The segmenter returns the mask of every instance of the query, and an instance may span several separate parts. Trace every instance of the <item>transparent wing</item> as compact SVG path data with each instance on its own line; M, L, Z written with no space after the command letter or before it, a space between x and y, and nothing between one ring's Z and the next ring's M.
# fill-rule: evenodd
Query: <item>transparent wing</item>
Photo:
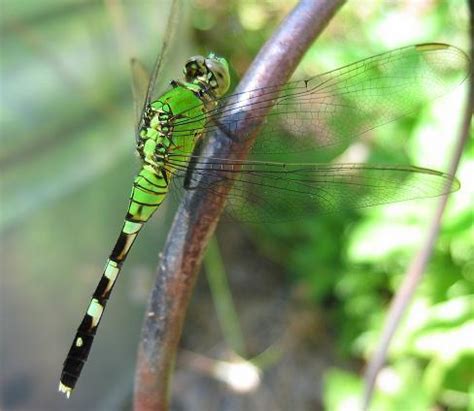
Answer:
M218 127L229 136L235 136L244 118L259 120L265 115L267 108L274 103L273 108L267 116L252 149L253 159L272 160L272 155L282 153L294 153L330 147L336 148L347 145L356 137L368 131L412 112L428 101L445 94L466 78L469 70L469 59L461 50L446 44L431 43L405 47L374 56L306 80L291 82L284 85L259 89L239 95L234 95L221 99L217 108L207 113L205 131L209 132ZM201 117L185 120L176 119L176 125L181 125L181 136L193 138L193 130ZM238 136L243 139L248 136Z
M143 110L143 103L146 99L147 90L150 83L150 75L143 63L135 58L130 59L130 65L132 76L132 89L135 108L136 119L136 124L138 125L141 119L142 114Z
M412 166L400 167L395 166L352 164L326 164L237 161L213 158L203 161L198 158L187 158L183 156L172 156L167 166L170 173L179 178L185 176L185 189L189 190L198 189L195 195L208 195L210 191L215 195L221 195L220 185L234 184L227 198L227 211L240 220L255 222L291 221L305 216L340 212L345 209L361 208L388 203L438 196L459 189L459 183L454 177L441 172ZM194 173L186 173L188 161ZM206 175L206 182L200 180Z
M138 96L142 98L142 100L135 103L137 105L141 108L137 117L136 134L137 135L140 128L144 110L155 96L156 83L162 69L164 61L165 61L171 45L175 36L179 21L181 2L180 0L173 0L171 5L170 12L166 26L162 47L155 60L148 82L147 87L143 86L146 74L146 70L142 65L137 62L134 67L132 62L132 73L133 79L132 83L134 88L134 96ZM145 93L143 93L143 89L146 89Z

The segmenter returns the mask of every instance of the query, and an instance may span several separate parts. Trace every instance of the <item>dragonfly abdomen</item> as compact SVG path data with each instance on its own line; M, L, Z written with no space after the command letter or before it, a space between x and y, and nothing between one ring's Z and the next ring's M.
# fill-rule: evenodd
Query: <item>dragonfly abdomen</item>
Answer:
M168 191L168 183L164 175L158 173L150 166L145 164L140 172L135 179L130 197L130 202L126 218L131 222L139 222L143 223L147 221L163 201Z
M105 307L122 266L142 226L152 215L162 202L167 192L168 184L164 175L157 174L150 166L144 165L134 181L127 213L123 226L112 252L108 259L102 276L93 294L85 315L78 328L72 344L64 363L60 381L59 389L69 396L79 377L83 366L88 357L93 341Z

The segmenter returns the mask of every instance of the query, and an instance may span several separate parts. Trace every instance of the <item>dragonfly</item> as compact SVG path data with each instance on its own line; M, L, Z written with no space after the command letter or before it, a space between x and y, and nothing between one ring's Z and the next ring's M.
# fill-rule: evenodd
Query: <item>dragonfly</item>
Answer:
M106 305L127 256L141 229L161 205L173 185L185 190L198 190L201 195L219 195L219 184L230 184L232 188L227 198L227 210L233 216L250 222L292 220L308 214L333 213L349 207L354 208L442 195L457 190L460 184L455 177L439 171L419 167L345 163L341 164L292 161L305 157L308 153L347 148L353 140L380 126L412 113L428 101L446 94L467 77L470 63L464 52L449 44L427 43L405 47L379 54L334 70L302 80L248 92L244 95L225 95L230 86L229 64L226 59L213 53L192 57L185 63L183 80L173 80L165 93L156 97L155 89L169 41L165 41L149 77L138 63L134 67L135 82L137 96L144 95L136 122L136 147L142 164L133 183L126 215L122 227L63 365L59 388L68 398L76 384L89 354ZM249 114L255 120L263 120L263 125L256 140L252 144L247 161L202 156L199 147L209 133L218 129L225 140L248 139L249 135L234 135L242 121L248 121ZM145 88L143 78L149 83ZM420 88L426 91L420 96Z

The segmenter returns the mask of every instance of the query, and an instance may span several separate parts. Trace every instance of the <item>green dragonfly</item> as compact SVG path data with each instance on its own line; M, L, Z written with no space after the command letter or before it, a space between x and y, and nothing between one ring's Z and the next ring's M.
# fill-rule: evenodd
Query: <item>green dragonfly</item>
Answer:
M214 54L192 57L185 63L183 81L172 81L170 89L158 98L154 94L164 55L163 50L157 59L148 83L136 127L137 150L141 159L141 167L134 181L123 226L65 360L58 389L69 397L76 384L89 353L106 304L125 260L140 230L165 199L172 183L186 190L197 190L204 195L214 195L219 184L232 184L232 189L227 200L227 207L231 215L249 221L266 221L291 220L308 214L336 212L347 207L365 207L380 204L441 195L459 189L459 184L454 177L442 172L411 166L318 163L293 161L322 150L347 148L354 138L414 111L426 101L444 95L455 86L454 78L463 80L467 75L470 61L461 50L448 44L431 43L405 47L374 56L317 76L239 95L224 96L230 86L229 66L225 59ZM240 123L250 118L257 120L265 116L263 128L252 146L249 159L238 161L229 159L201 157L198 146L209 132L219 130L224 139L245 141L249 135L234 135ZM134 76L144 78L144 71L136 64ZM427 91L420 98L420 87ZM210 177L208 184L202 177Z

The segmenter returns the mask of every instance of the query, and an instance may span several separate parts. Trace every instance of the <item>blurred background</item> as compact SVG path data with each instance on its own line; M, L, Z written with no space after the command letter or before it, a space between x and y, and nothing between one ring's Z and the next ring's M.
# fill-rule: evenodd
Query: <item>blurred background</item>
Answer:
M171 2L166 0L127 1L111 0L23 1L1 0L1 31L1 194L0 407L5 410L130 410L135 356L145 305L176 202L170 199L144 229L132 251L112 297L87 364L70 401L56 392L62 363L123 220L131 184L139 163L134 151L134 115L129 59L136 56L150 67L160 47ZM353 410L361 392L364 367L377 343L387 309L408 264L424 238L437 199L407 202L284 224L253 225L221 223L200 276L186 322L173 383L172 410ZM373 410L465 410L472 406L473 383L472 302L474 271L472 225L473 159L472 138L457 175L463 187L451 197L441 232L423 282L398 331L377 385ZM425 0L392 2L374 0L345 4L307 54L294 76L301 79L396 47L423 42L446 42L468 51L468 11L464 1ZM186 2L159 86L181 76L182 65L188 56L214 51L231 61L234 83L241 77L262 45L294 5L294 1L193 0ZM450 94L427 105L421 112L375 130L382 144L374 146L373 159L446 170L462 116L466 87L465 83ZM238 315L234 316L213 301L229 304L229 288ZM237 352L260 367L242 362Z

